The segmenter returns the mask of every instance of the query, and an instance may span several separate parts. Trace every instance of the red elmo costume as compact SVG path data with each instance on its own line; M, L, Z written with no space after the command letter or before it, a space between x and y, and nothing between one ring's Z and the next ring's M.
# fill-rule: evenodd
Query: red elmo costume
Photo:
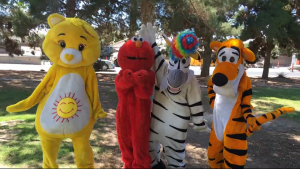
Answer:
M122 159L124 163L124 168L150 168L151 162L151 157L149 154L149 149L148 145L150 132L150 120L151 102L150 98L152 94L155 81L155 76L154 72L150 70L154 61L154 54L150 45L141 38L133 37L132 39L127 41L120 49L118 55L118 63L122 69L117 76L115 82L116 89L119 99L116 116L117 133L119 145L122 155Z

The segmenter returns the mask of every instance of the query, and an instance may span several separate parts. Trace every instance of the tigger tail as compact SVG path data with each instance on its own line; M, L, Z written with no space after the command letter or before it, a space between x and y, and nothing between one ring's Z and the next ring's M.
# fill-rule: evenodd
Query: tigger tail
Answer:
M252 135L254 131L259 130L261 125L277 118L283 114L288 113L292 113L296 110L294 108L288 107L282 107L275 110L275 111L264 114L257 118L256 119L256 123L252 126L248 126L247 130L246 128L246 133L247 137L251 136Z

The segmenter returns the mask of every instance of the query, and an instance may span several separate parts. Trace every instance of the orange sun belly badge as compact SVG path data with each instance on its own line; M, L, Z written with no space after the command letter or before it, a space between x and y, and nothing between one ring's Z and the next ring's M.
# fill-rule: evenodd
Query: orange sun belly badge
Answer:
M91 116L91 110L89 100L86 93L84 89L84 82L81 76L75 73L69 73L61 77L53 91L51 93L45 104L45 106L40 115L41 125L42 128L49 133L54 134L71 134L79 131L84 128L89 121Z
M62 124L65 120L68 122L69 122L69 118L74 118L74 116L78 117L80 116L76 113L82 111L78 109L83 106L78 104L80 103L80 100L76 98L74 98L75 94L74 92L71 98L71 93L70 91L68 97L66 93L65 94L63 99L62 96L58 96L60 97L60 101L55 100L55 103L52 104L56 107L52 108L52 109L57 111L52 113L52 114L56 115L52 118L57 120L55 121L57 122L61 119L62 119L61 122Z

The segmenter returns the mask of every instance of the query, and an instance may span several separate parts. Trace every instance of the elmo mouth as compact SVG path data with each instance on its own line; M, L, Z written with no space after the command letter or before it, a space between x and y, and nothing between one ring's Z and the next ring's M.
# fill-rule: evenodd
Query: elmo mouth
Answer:
M147 58L139 58L135 57L127 56L128 59L135 60L147 60Z

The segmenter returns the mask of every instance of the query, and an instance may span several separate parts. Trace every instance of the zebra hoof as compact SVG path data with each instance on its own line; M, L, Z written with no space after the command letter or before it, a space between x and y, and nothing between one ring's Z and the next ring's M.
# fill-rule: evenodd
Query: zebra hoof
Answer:
M154 169L166 169L166 167L164 163L160 160L160 162L158 162L158 164L157 164L151 168Z

